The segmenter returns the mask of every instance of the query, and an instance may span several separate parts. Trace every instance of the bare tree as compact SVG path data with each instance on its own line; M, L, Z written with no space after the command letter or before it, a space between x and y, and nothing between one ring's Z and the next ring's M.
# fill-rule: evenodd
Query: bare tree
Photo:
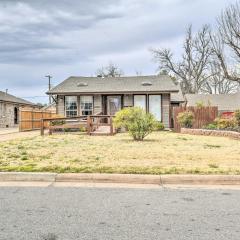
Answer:
M233 81L240 82L240 76L236 70L235 66L233 71L229 67L229 59L226 58L226 52L232 55L232 59L234 62L233 66L240 64L240 1L235 4L231 5L225 9L217 20L218 26L218 33L211 36L212 43L213 47L215 53L218 58L224 73L225 78Z
M226 79L220 63L217 59L213 59L210 64L209 69L211 72L212 73L210 78L204 83L200 91L201 93L216 94L227 94L234 93L240 90L240 83Z
M157 49L153 50L154 58L159 64L159 70L165 70L170 74L174 74L179 81L181 86L184 93L195 93L199 92L207 80L211 77L211 73L208 69L211 57L213 53L211 45L210 34L210 30L209 26L205 25L194 37L193 35L191 26L188 28L183 48L184 48L184 53L183 53L180 61L175 61L173 58L173 53L168 49Z
M107 65L108 66L102 67L96 71L96 75L99 77L119 77L123 75L123 71L117 66L115 65L111 62Z

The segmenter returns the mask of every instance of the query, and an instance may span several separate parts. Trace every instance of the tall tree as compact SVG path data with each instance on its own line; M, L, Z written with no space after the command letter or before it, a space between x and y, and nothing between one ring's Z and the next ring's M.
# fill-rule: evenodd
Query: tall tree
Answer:
M160 71L164 70L168 72L169 74L173 74L179 81L181 86L184 93L195 93L199 92L202 88L204 84L211 76L211 72L208 71L208 67L210 62L210 59L213 53L209 36L210 32L209 26L205 25L196 35L193 35L191 25L187 30L187 31L183 47L184 51L179 61L174 60L172 51L169 49L157 49L153 50L154 58L158 62Z
M240 82L240 75L236 69L236 68L240 63L240 2L236 2L236 3L231 5L223 11L221 15L217 18L218 28L218 32L211 36L214 51L219 60L226 79L238 82ZM229 66L229 59L227 59L226 55L232 55L231 61L233 61L233 66L232 70Z
M123 71L116 65L111 62L107 65L107 66L99 68L96 72L96 75L99 77L119 77L123 75Z

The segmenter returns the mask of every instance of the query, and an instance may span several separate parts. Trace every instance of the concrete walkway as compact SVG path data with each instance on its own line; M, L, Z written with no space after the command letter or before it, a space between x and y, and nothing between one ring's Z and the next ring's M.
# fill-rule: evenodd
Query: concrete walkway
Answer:
M40 134L39 130L23 132L18 132L18 129L14 131L14 129L8 130L10 131L0 129L0 142L12 140L24 138L30 138L35 136L39 136Z
M19 128L18 127L15 127L11 128L0 128L0 135L5 134L15 133L19 132Z

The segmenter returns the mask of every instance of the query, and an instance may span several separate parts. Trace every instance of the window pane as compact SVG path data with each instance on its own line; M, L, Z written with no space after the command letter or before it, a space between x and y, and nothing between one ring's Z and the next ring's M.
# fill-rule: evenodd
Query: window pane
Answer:
M66 96L65 99L65 104L66 116L68 117L77 116L77 96Z
M146 96L144 95L134 95L134 106L136 107L140 107L144 110L146 111Z
M80 98L81 114L82 115L92 115L93 113L93 96L81 96Z
M158 121L161 121L161 95L149 95L149 112L153 114Z

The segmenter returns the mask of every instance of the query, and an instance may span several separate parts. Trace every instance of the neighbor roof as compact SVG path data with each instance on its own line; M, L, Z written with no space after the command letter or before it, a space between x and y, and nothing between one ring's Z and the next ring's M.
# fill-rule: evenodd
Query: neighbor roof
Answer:
M99 77L70 77L46 93L49 94L58 94L81 93L116 93L153 92L177 92L179 91L176 85L175 85L170 77L164 75L159 76L144 76L122 77L107 77L103 78Z
M37 105L33 103L28 101L21 98L16 97L12 95L2 91L0 91L0 102L2 101L7 102L11 102L20 104L25 105Z
M238 109L240 109L240 93L235 93L237 94L208 94L210 95L202 94L186 94L185 96L187 100L187 106L196 106L198 102L202 103L207 106L209 105L212 106L217 106L219 111L234 111Z

